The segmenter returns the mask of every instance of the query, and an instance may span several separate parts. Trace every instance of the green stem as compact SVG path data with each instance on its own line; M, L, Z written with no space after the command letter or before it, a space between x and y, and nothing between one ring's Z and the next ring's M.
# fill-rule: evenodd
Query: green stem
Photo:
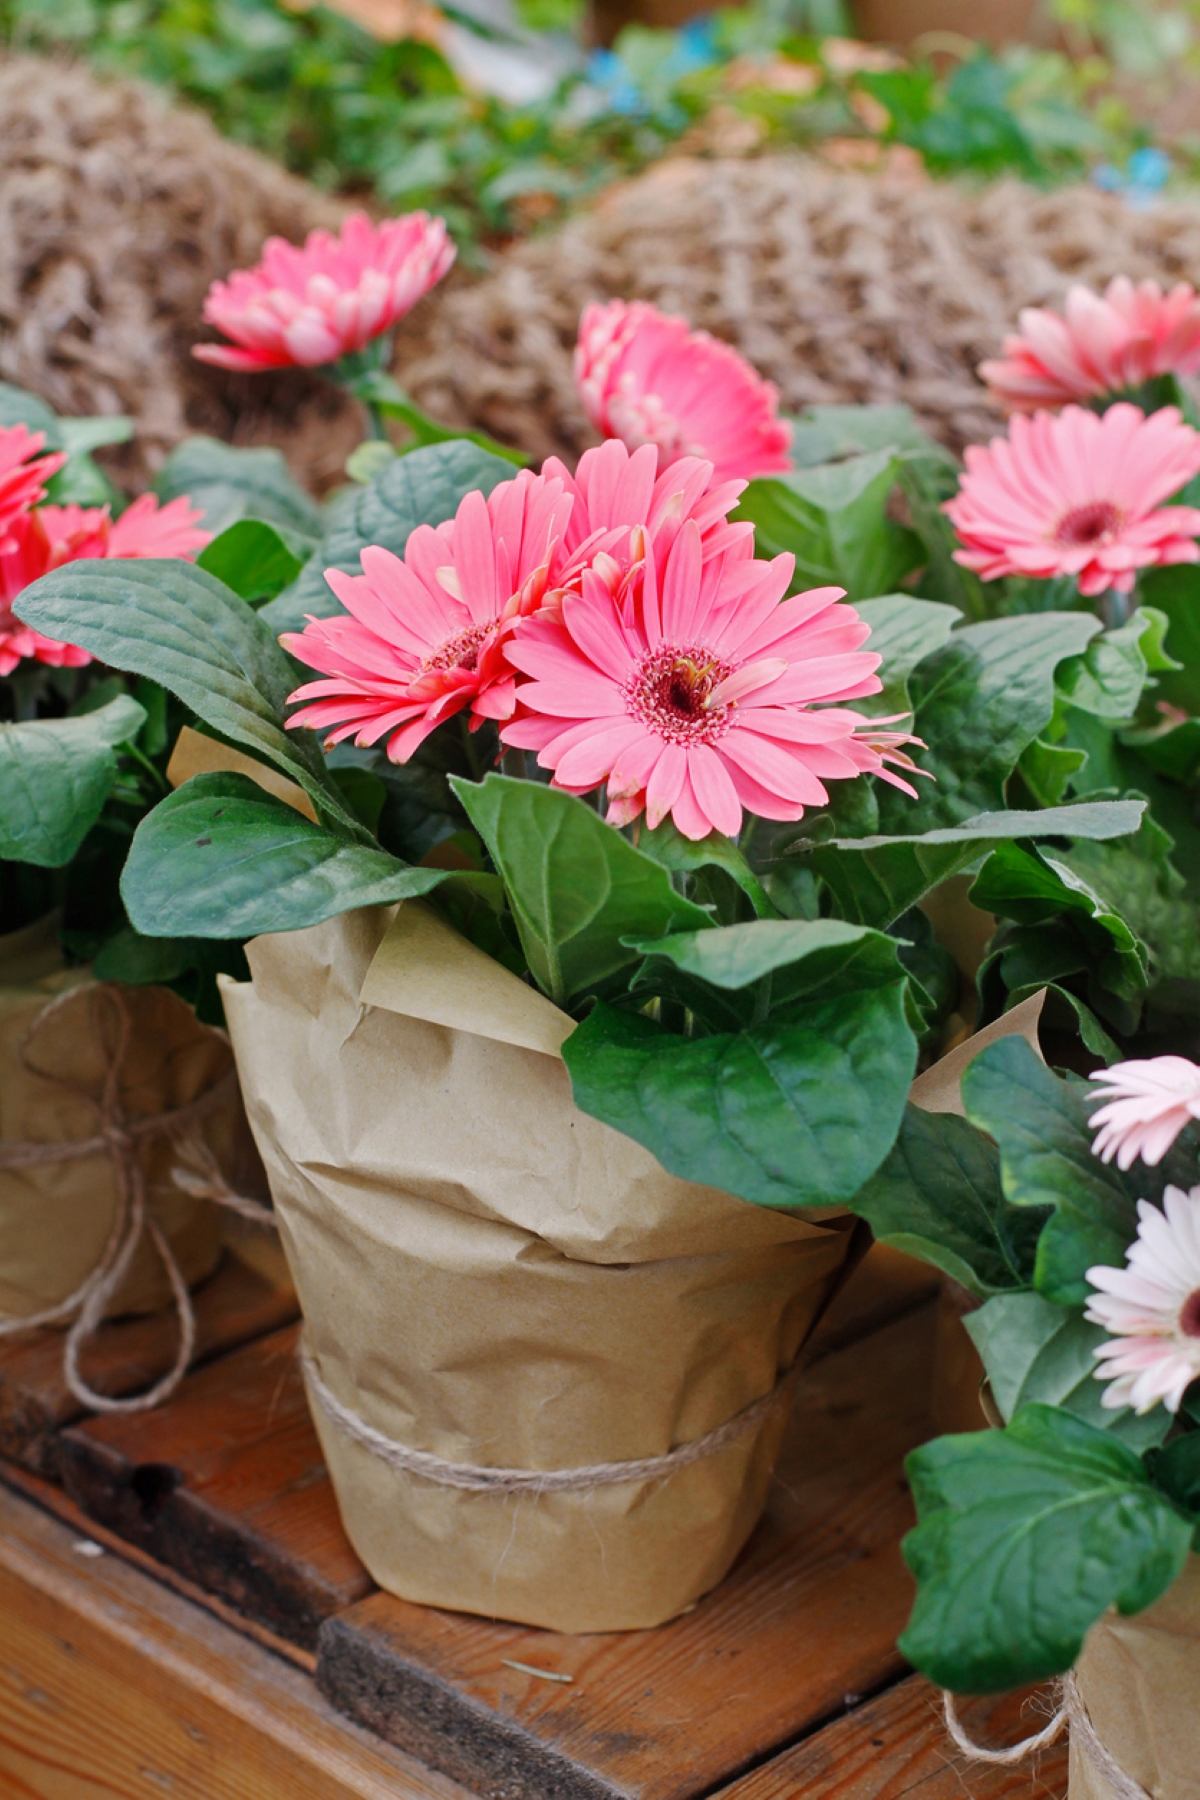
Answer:
M368 441L379 441L390 443L383 414L373 401L363 401L368 419Z
M464 711L459 714L461 736L472 779L482 780L483 770L477 748L473 736L470 731L468 714Z

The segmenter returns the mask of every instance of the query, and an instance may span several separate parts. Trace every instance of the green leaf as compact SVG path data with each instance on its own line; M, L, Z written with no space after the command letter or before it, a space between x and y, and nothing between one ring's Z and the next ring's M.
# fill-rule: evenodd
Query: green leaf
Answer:
M1123 1267L1126 1249L1138 1233L1136 1207L1118 1171L1092 1153L1086 1096L1046 1068L1022 1037L1007 1036L983 1048L962 1077L962 1095L968 1119L995 1139L1000 1149L1003 1188L1013 1205L1055 1209L1039 1240L1034 1282L1041 1295L1064 1306L1082 1306L1090 1296L1085 1270L1098 1263Z
M98 415L78 417L59 417L58 426L64 447L70 457L84 456L99 448L130 442L134 435L134 419L123 415Z
M514 779L492 773L480 785L452 776L449 782L504 881L530 969L541 986L560 1005L636 960L627 939L703 929L711 923L705 912L673 891L668 873L605 822L583 800L535 782Z
M857 603L857 612L871 628L871 635L861 648L880 655L883 660L876 672L883 685L883 692L857 703L861 710L880 715L909 709L908 680L920 662L944 644L962 617L953 607L900 594L891 594Z
M281 452L271 448L236 448L204 435L186 439L170 453L153 489L163 502L184 495L203 511L203 527L217 535L240 519L256 519L275 526L294 537L313 544L321 533L321 511L294 479Z
M1122 626L1104 631L1092 640L1084 654L1069 658L1056 672L1055 685L1062 700L1113 725L1130 721L1136 711L1152 664L1158 670L1176 666L1162 655L1161 642L1167 622L1161 611L1138 608Z
M906 1108L897 1141L880 1168L852 1200L853 1210L867 1220L876 1239L933 1264L978 1297L1027 1287L1032 1279L1037 1238L1047 1214L1011 1206L1001 1188L998 1151L988 1138L966 1120L949 1113L928 1113L910 1103Z
M301 929L357 907L388 903L426 893L447 877L445 871L409 867L378 848L337 837L262 790L247 777L233 773L200 775L185 783L143 819L133 837L120 888L132 925L147 937L194 938L243 938L267 932Z
M182 559L129 559L114 561L83 561L63 566L27 587L19 597L19 616L48 635L83 646L104 663L157 681L220 735L246 747L302 785L318 809L352 835L366 841L370 837L345 806L330 779L312 733L283 729L284 710L294 682L290 664L260 617L207 572Z
M1006 1430L945 1436L913 1452L906 1464L921 1523L904 1541L904 1554L918 1582L917 1602L899 1649L931 1680L960 1692L995 1692L1060 1674L1074 1663L1088 1628L1114 1603L1123 1614L1139 1612L1166 1591L1183 1567L1192 1534L1187 1520L1152 1485L1139 1457L1112 1436L1058 1408L1033 1404L1020 1412Z
M128 985L164 985L181 978L193 965L193 946L188 940L146 936L127 925L107 941L92 962L93 973L98 980L123 982Z
M984 813L951 826L939 827L917 834L833 838L822 843L798 837L790 847L792 853L807 853L807 861L827 885L842 917L881 928L886 927L931 889L1007 839L1055 836L1104 839L1124 836L1137 829L1144 810L1144 801L1088 802L1034 811L1013 810Z
M641 829L637 848L669 871L692 874L704 870L721 869L749 899L757 917L776 918L777 911L742 853L731 840L714 831L704 840L694 841L682 836L668 814L656 829Z
M272 598L297 578L307 557L307 546L304 554L298 555L281 532L275 527L257 519L241 519L229 526L211 541L196 559L198 565L213 575L243 600L254 603Z
M600 1002L562 1049L579 1107L646 1146L670 1172L764 1205L784 1207L824 1206L849 1200L877 1168L893 1142L916 1063L916 1040L906 1020L903 983L796 1007L785 1016L735 1033L688 1039L666 1032L641 1015L624 1014Z
M23 423L30 431L40 431L45 435L44 451L58 451L66 448L61 422L57 414L37 395L7 382L0 382L0 429Z
M1096 1377L1095 1349L1107 1338L1104 1329L1087 1321L1077 1309L1057 1305L1033 1291L997 1295L963 1321L984 1362L996 1407L1007 1422L1025 1405L1035 1402L1061 1407L1097 1427L1111 1432L1138 1454L1161 1442L1171 1424L1171 1417L1161 1405L1141 1417L1128 1408L1106 1409L1103 1405L1104 1386Z
M1100 983L1126 999L1138 994L1148 985L1149 961L1146 946L1123 918L1063 859L1044 849L1038 851L1012 843L999 845L985 863L968 897L981 910L1026 924L1042 924L1064 913L1082 930Z
M144 707L122 694L101 707L78 717L0 725L0 859L57 868L70 862L102 810L117 774L116 746L135 737L146 719Z
M930 458L913 458L901 463L899 477L912 524L928 560L920 578L921 589L929 599L952 605L970 620L984 620L993 608L978 577L954 561L954 553L961 545L943 509L944 502L956 491L955 471Z
M1050 744L1036 737L1022 753L1017 765L1020 774L1035 801L1041 806L1053 806L1060 803L1072 779L1087 762L1087 752L1081 749Z
M323 575L328 567L360 575L360 553L365 546L378 545L402 556L410 534L420 524L437 525L453 517L465 494L478 489L487 496L500 482L514 477L512 464L461 439L416 450L389 462L354 499L347 513L331 527L297 580L264 608L262 616L275 633L302 629L307 615L325 617L342 610Z
M824 405L809 407L793 424L791 454L794 467L798 469L883 450L939 461L953 468L953 458L922 429L910 407L902 404Z
M958 629L941 649L924 658L908 680L914 711L914 731L928 747L917 755L920 765L937 779L921 783L917 802L888 787L878 789L881 830L913 834L957 823L981 812L999 810L1004 804L1004 784L1025 749L1049 723L1054 709L1054 668L1064 658L1080 651L1101 626L1093 616L1074 613L1050 613L992 620Z
M1200 565L1181 564L1141 572L1139 579L1139 591L1147 611L1151 608L1168 620L1165 649L1179 665L1177 670L1159 674L1155 694L1190 714L1200 714Z
M1177 1438L1163 1449L1152 1451L1147 1458L1148 1468L1155 1485L1179 1506L1200 1517L1200 1431L1191 1431Z
M740 990L770 981L759 1003L773 1013L801 998L829 998L832 994L892 985L903 978L898 941L879 932L831 919L811 921L761 920L637 941L633 947L642 955L667 959L683 972L721 989Z
M752 481L741 498L736 516L754 523L759 556L773 556L786 551L796 556L796 588L832 584L844 586L854 601L890 592L920 559L917 539L887 516L887 502L897 479L898 462L888 448L862 456Z

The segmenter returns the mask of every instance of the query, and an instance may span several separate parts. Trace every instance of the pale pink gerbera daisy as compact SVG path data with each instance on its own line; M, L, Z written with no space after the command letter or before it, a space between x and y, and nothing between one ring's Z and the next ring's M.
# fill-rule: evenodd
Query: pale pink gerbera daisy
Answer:
M155 496L143 495L114 522L108 508L44 505L19 517L12 526L7 550L0 550L0 675L10 673L23 657L56 666L83 666L92 659L86 651L47 637L19 621L12 606L23 589L55 567L86 558L190 557L207 543L212 535L196 527L202 515L185 496L160 506Z
M870 630L834 587L783 599L794 565L790 555L767 562L744 558L703 560L699 527L688 520L663 552L650 539L642 564L614 584L599 558L555 614L546 612L523 623L508 645L509 660L530 679L517 689L522 714L500 732L506 744L537 751L539 764L554 771L554 784L579 795L607 783L610 822L624 825L643 812L652 828L669 814L683 835L698 840L715 830L733 838L740 830L744 808L767 819L798 820L806 807L827 802L824 780L852 778L868 767L912 793L906 782L884 770L884 756L895 749L894 733L882 747L866 740L872 723L850 709L827 705L879 691L876 655L858 649Z
M1156 377L1172 373L1191 374L1200 368L1200 298L1190 284L1180 282L1165 295L1156 282L1147 280L1135 285L1123 275L1110 282L1101 298L1078 284L1068 291L1063 316L1047 308L1025 308L1019 315L1020 333L1004 338L1003 357L982 363L978 372L1001 404L1013 412L1026 412L1132 389Z
M1129 403L1120 403L1101 416L1072 405L1056 416L1046 413L1013 418L1008 435L967 449L959 493L944 506L964 546L954 559L986 580L1012 575L1040 578L1075 576L1082 595L1131 591L1138 568L1199 560L1200 509L1160 504L1200 472L1200 434L1184 424L1177 409L1166 407L1148 417Z
M574 477L554 458L535 476L527 471L496 488L486 502L479 493L465 497L453 522L418 528L408 540L403 560L376 546L362 552L362 578L327 570L327 581L351 615L310 621L304 632L284 639L291 652L327 677L299 689L291 698L312 702L289 722L331 731L329 744L353 735L361 745L387 738L389 758L404 762L435 726L467 707L471 728L513 716L516 674L505 658L505 645L517 623L535 610L555 611L566 593L578 590L585 570L600 567L612 588L620 585L641 556L648 536L669 545L685 520L693 521L702 538L702 558L723 564L752 556L752 526L729 524L725 516L741 490L740 482L713 486L711 466L686 459L659 476L653 446L632 454L616 442L584 454Z
M1188 1386L1200 1376L1200 1186L1188 1193L1169 1185L1164 1192L1163 1210L1140 1200L1138 1236L1127 1252L1126 1268L1097 1266L1087 1270L1087 1280L1099 1292L1090 1299L1085 1317L1114 1335L1097 1348L1097 1378L1109 1382L1101 1402L1107 1408L1133 1407L1140 1415L1160 1403L1177 1413Z
M311 232L302 248L275 237L267 239L259 265L211 285L202 316L237 345L198 345L192 353L199 359L235 370L252 371L295 365L320 367L359 350L388 331L446 274L456 255L443 220L420 211L375 225L363 211L348 215L337 238L322 229Z
M389 759L404 763L438 724L469 707L472 730L489 719L510 718L515 707L515 679L504 653L504 638L515 622L542 603L573 502L562 481L525 472L498 486L487 500L479 491L466 495L453 520L436 527L420 526L409 536L403 559L376 545L363 550L361 577L327 569L325 579L346 608L346 614L310 620L302 633L285 635L281 641L298 658L327 677L298 688L290 700L308 702L288 723L328 731L327 746L351 737L362 746L386 739Z
M735 350L702 331L691 332L686 318L663 314L647 303L616 301L588 306L582 315L575 355L575 374L580 396L590 421L605 437L621 439L630 448L656 444L663 468L685 455L712 462L718 480L750 478L788 470L791 426L777 417L778 393Z
M0 552L9 540L13 523L45 494L47 482L67 460L64 453L39 454L45 441L45 433L31 432L23 423L0 429Z
M1147 1166L1157 1166L1187 1123L1200 1117L1200 1067L1179 1056L1165 1055L1149 1059L1124 1061L1090 1076L1105 1104L1090 1115L1092 1128L1099 1127L1091 1148L1105 1163L1115 1158L1120 1169L1127 1171L1138 1156Z

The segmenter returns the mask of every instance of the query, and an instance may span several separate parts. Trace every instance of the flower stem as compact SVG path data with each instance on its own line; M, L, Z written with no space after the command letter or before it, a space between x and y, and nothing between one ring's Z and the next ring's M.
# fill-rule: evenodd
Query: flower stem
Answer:
M483 771L475 742L469 728L469 715L464 711L459 714L461 735L467 762L472 778L477 781L482 779Z

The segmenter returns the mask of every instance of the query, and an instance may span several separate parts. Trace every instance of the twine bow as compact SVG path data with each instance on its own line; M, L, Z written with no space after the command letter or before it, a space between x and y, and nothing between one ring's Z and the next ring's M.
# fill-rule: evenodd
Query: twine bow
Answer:
M207 1199L259 1224L274 1226L271 1210L234 1193L226 1183L211 1151L195 1129L237 1086L233 1067L200 1096L182 1106L145 1118L129 1118L121 1104L120 1083L132 1032L130 1009L119 986L106 983L87 989L106 1059L99 1099L80 1081L42 1069L31 1059L31 1049L42 1029L61 1009L80 998L80 989L69 990L44 1006L18 1041L16 1053L26 1071L74 1092L96 1110L98 1130L87 1138L45 1143L22 1141L0 1144L0 1172L78 1161L102 1154L110 1155L118 1181L110 1232L98 1262L81 1284L60 1303L30 1317L0 1321L0 1338L74 1318L64 1345L64 1379L74 1398L90 1411L126 1414L151 1409L173 1393L185 1375L195 1350L196 1322L188 1287L165 1235L149 1211L140 1148L157 1137L169 1137L182 1161L171 1171L174 1184L193 1197ZM101 1324L110 1301L124 1283L144 1234L148 1234L167 1274L179 1323L179 1343L173 1366L150 1388L139 1395L116 1398L98 1393L84 1380L79 1367L80 1352Z
M1115 1800L1152 1800L1145 1788L1122 1769L1095 1729L1073 1672L1069 1672L1056 1686L1057 1707L1046 1727L1009 1749L994 1749L979 1745L967 1736L958 1717L954 1697L948 1692L943 1693L944 1720L949 1734L959 1750L976 1762L1010 1767L1054 1743L1069 1725L1072 1741L1092 1770L1105 1779Z

